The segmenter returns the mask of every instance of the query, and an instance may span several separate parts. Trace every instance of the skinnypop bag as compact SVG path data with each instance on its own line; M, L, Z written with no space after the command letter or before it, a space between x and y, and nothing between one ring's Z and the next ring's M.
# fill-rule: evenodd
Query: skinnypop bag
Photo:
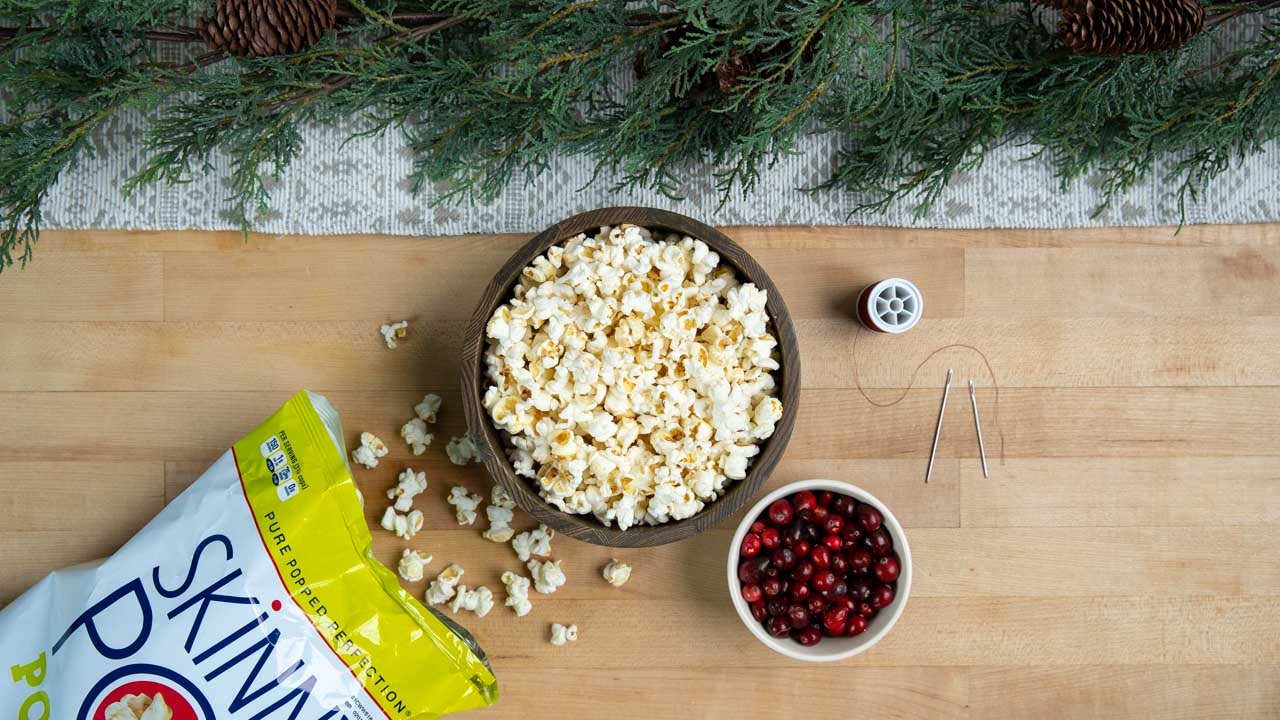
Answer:
M0 720L168 720L261 719L320 720L400 718L414 720L485 706L497 699L497 683L479 647L465 631L423 606L400 588L397 578L370 555L371 539L342 448L338 416L323 397L301 392L266 422L240 441L117 553L103 562L53 573L0 613Z

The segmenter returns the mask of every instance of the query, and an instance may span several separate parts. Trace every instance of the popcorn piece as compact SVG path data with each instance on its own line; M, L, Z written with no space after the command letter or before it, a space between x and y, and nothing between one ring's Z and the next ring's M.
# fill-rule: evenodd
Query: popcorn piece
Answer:
M528 597L531 582L528 578L510 571L505 571L501 577L507 592L508 596L504 604L512 608L517 616L525 616L531 611L532 607Z
M535 559L528 562L527 566L532 576L535 590L543 594L552 594L560 587L564 585L567 579L560 566L560 561L540 561Z
M173 710L167 706L162 693L157 692L150 704L140 716L138 720L171 720L173 716Z
M485 510L489 521L489 528L483 532L483 537L492 542L503 543L510 541L514 534L514 529L509 526L513 516L513 510L490 504Z
M424 576L424 566L432 562L433 556L420 553L407 547L403 552L397 568L399 576L409 582L417 582L422 580Z
M426 590L425 597L428 605L437 605L445 602L454 597L456 588L460 579L466 572L456 564L451 564L432 581Z
M456 465L465 465L471 462L480 462L481 458L479 449L470 434L459 437L452 438L446 448L449 459Z
M119 700L107 706L105 710L105 720L172 720L173 712L164 699L162 693L156 693L153 699L144 694L126 694Z
M389 324L384 324L380 326L380 332L388 349L394 349L398 348L397 339L404 338L407 334L408 321L400 321Z
M505 509L512 510L516 507L516 503L505 490L501 485L495 484L491 490L491 501L492 505Z
M427 423L435 423L437 420L437 415L442 405L442 398L435 394L426 394L421 402L414 406L414 411L418 418Z
M602 571L603 578L611 585L615 587L620 587L626 583L629 579L631 574L631 566L625 562L621 562L616 559L612 559L609 563L605 565Z
M449 607L452 612L456 613L462 610L472 611L481 619L492 610L494 604L493 593L486 587L482 586L470 591L463 585L458 588L457 593Z
M476 519L478 507L482 500L482 496L470 494L466 488L461 486L453 486L447 502L455 507L455 512L459 525L473 525Z
M371 433L363 431L360 436L361 445L351 452L352 461L370 469L378 466L378 459L387 455L389 450L381 440Z
M422 512L418 510L413 510L406 515L396 512L395 506L391 506L386 509L380 523L383 528L406 540L410 540L415 534L421 530L424 524L424 517Z
M521 533L512 540L512 546L521 562L528 562L532 556L548 557L551 553L551 547L550 543L556 532L545 525L541 524L536 529Z
M406 513L411 510L413 499L427 488L427 482L425 472L420 471L416 472L410 468L407 468L400 473L397 485L387 491L387 498L393 502L393 506L396 511Z
M551 632L550 643L556 646L563 646L567 643L576 642L578 635L578 630L576 625L565 626L558 623L552 623L551 628Z
M426 422L420 418L414 418L403 425L400 431L401 436L411 448L414 455L422 455L434 439L433 434L428 433Z

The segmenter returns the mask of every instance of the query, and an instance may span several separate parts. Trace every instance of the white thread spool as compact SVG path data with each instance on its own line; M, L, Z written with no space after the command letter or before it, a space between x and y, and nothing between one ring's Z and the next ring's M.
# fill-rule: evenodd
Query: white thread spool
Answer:
M922 294L914 284L907 280L899 278L889 278L870 285L859 295L857 306L857 315L863 325L874 332L897 334L903 333L915 326L923 315L924 303Z

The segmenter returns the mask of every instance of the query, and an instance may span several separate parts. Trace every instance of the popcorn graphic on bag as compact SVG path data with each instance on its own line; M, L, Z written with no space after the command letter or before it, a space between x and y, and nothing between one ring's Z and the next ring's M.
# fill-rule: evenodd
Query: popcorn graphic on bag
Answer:
M107 706L105 713L105 720L172 720L174 714L165 701L162 693L157 692L153 698L143 694L126 694L118 701Z

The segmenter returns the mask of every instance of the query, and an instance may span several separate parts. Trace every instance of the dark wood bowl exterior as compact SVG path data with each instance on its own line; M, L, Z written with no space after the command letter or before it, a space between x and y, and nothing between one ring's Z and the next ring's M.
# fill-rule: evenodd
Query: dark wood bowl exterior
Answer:
M486 469L524 511L557 532L598 545L617 547L651 547L688 538L715 526L749 503L779 462L791 436L797 412L800 392L800 359L794 326L780 292L755 260L724 234L689 217L658 209L635 207L604 208L579 214L550 227L524 245L504 265L489 284L467 328L463 345L461 372L463 404L468 428L478 442ZM593 515L566 514L545 502L529 480L516 475L505 453L505 440L482 406L482 397L488 384L483 359L486 346L485 328L495 309L509 299L523 269L550 247L582 233L593 233L601 227L627 223L659 231L674 231L703 241L739 272L740 277L768 291L767 309L778 344L781 368L775 375L784 410L772 436L762 444L760 453L753 459L746 478L732 483L723 495L692 517L658 526L638 525L623 531L600 524Z

